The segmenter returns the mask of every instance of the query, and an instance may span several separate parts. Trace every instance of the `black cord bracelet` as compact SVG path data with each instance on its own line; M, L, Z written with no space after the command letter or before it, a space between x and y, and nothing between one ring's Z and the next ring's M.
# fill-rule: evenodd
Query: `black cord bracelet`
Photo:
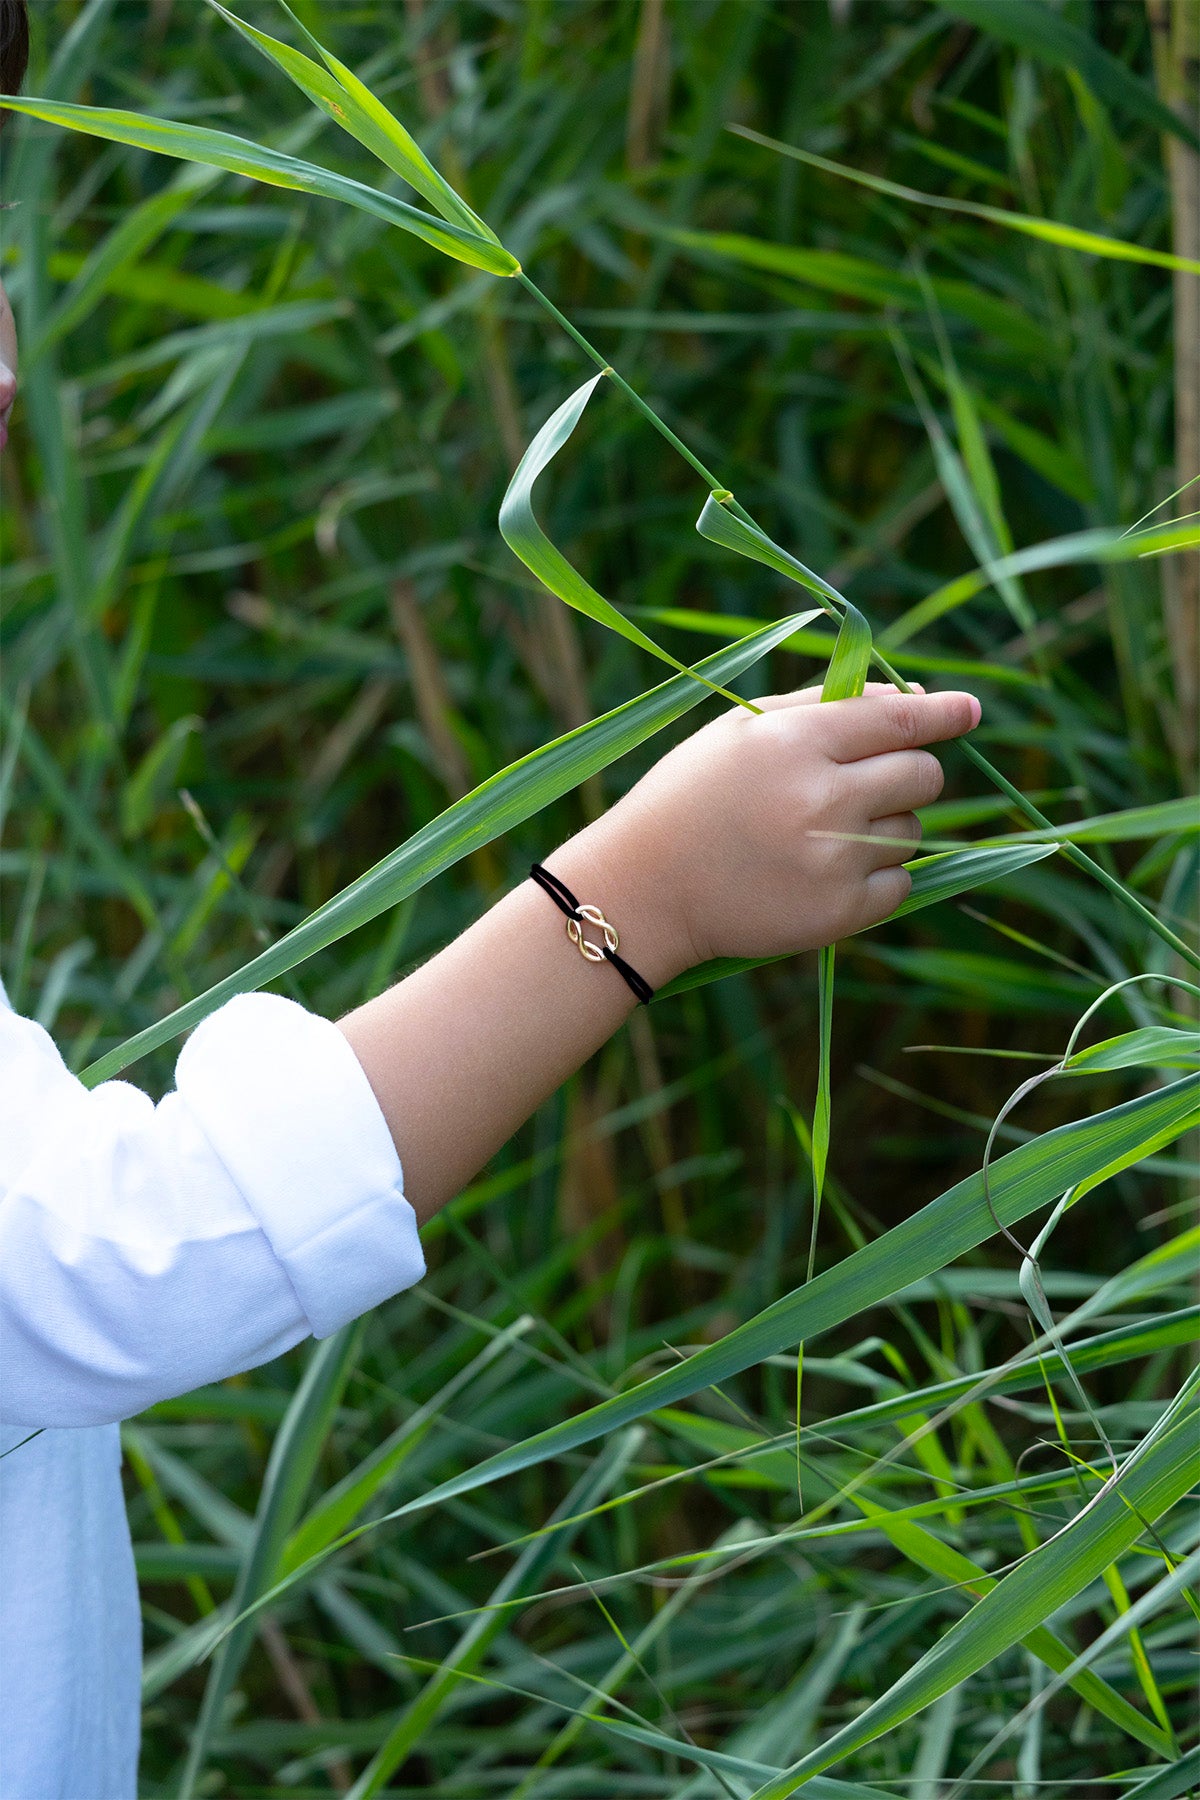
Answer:
M618 933L599 908L590 904L581 904L565 884L539 863L534 862L529 875L544 890L567 917L567 933L586 960L596 962L607 960L617 969L640 1003L648 1005L655 992L644 979L618 952ZM584 922L594 925L602 934L603 944L595 943L583 937Z

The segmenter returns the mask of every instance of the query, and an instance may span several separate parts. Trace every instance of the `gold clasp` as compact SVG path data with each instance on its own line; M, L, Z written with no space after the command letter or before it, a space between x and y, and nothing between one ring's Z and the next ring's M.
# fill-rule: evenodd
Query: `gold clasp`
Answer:
M566 922L566 933L585 959L592 962L605 961L605 950L615 953L619 944L619 937L616 929L604 916L600 908L590 903L578 906L580 916L601 931L604 939L604 947L585 938L579 918L569 917Z

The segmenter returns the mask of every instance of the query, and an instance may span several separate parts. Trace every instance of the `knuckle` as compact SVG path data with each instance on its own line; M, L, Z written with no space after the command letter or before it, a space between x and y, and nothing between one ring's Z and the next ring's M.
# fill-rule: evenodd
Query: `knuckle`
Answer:
M940 795L944 786L945 774L941 764L937 757L928 752L919 752L918 782L922 798L922 804L928 804Z
M890 702L892 722L897 736L904 747L920 742L921 733L920 724L920 710L914 698L908 695L898 694Z
M912 877L901 864L878 872L873 887L871 899L871 917L873 922L880 922L890 916L908 896L912 887Z
M808 808L817 824L825 826L843 813L841 772L837 765L828 764L818 769L807 786Z

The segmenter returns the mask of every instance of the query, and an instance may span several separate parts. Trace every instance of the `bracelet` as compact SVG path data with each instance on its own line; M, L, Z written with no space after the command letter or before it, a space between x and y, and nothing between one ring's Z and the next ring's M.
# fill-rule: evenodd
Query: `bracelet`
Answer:
M648 1005L655 992L618 952L619 940L617 930L605 917L600 908L592 904L581 904L568 887L539 863L534 862L530 870L530 876L567 916L566 933L585 959L591 962L609 961L619 972L640 1003ZM583 934L583 922L592 924L602 933L603 944L588 941Z

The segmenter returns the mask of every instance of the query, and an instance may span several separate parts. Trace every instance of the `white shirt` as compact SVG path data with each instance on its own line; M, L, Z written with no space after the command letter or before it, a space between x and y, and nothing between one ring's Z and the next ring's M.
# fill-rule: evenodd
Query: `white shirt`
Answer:
M89 1092L69 1071L45 1030L14 1013L0 985L0 1800L134 1800L139 1727L140 1623L132 1552L121 1490L118 1422L155 1402L265 1362L311 1334L321 1338L421 1277L425 1265L392 1138L360 1065L337 1027L278 996L252 993L230 1001L196 1029L178 1057L175 1090L156 1105L129 1082L111 1081Z

